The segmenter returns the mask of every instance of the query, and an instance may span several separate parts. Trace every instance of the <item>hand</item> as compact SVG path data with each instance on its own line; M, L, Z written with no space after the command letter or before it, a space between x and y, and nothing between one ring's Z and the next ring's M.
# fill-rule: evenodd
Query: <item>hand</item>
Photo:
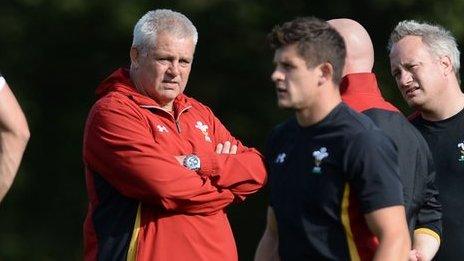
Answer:
M221 143L217 144L216 149L216 153L219 154L236 154L237 152L237 145L230 145L232 144L228 141L227 141L223 144Z
M409 259L407 260L412 261L423 261L424 259L422 257L421 253L416 249L412 249L409 254Z
M182 156L175 156L176 160L180 163L179 164L183 166L183 162L186 156L184 155L180 155Z

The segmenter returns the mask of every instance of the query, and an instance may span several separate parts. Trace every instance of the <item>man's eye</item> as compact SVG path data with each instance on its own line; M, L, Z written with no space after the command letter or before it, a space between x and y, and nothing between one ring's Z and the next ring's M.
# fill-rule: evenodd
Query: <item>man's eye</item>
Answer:
M166 58L160 57L162 58L158 58L154 59L157 60L155 61L161 64L168 64L170 62L168 58Z
M284 63L280 65L282 66L282 68L286 70L289 70L293 68L293 66L289 64L285 63Z
M182 66L186 66L190 64L190 61L186 60L180 60L179 62Z

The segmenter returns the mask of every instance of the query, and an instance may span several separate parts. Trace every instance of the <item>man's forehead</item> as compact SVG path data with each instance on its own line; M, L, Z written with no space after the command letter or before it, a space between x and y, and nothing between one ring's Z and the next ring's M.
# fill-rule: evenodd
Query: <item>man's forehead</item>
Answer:
M413 37L408 36L404 38L393 44L389 55L391 59L393 57L402 58L413 58L417 56L432 55L428 46L424 43L420 37L415 36Z
M296 58L301 58L297 50L297 48L296 44L292 44L290 45L286 45L279 48L275 50L274 56L274 60L288 60Z
M169 52L183 53L185 55L193 55L193 54L195 50L195 45L192 39L188 38L157 38L155 42L148 45L147 49L150 53Z
M420 48L427 47L423 40L421 36L411 35L407 35L396 42L392 44L392 49L391 47L390 55L395 52L408 50L414 50Z

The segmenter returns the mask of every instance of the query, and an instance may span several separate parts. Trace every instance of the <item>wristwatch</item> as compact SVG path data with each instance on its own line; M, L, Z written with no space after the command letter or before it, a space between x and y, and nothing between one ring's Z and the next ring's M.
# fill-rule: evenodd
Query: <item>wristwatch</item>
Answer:
M190 154L186 156L183 161L183 165L190 170L196 171L200 169L201 165L200 162L200 158L197 156L193 154Z

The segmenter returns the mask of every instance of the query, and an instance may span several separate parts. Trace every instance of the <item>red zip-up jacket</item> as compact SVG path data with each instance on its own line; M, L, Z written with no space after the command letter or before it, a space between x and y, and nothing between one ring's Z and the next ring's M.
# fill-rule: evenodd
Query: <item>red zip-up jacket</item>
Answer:
M137 92L130 80L128 70L118 69L97 88L98 100L90 111L85 128L83 154L86 172L86 180L89 199L88 213L84 225L85 260L205 260L237 260L237 253L232 232L224 209L233 202L242 200L262 187L267 176L262 156L256 149L246 147L233 137L215 116L209 108L194 99L181 94L174 100L174 116L164 110L152 99ZM201 167L198 173L187 169L178 163L174 156L192 154L200 155ZM215 154L215 146L226 141L239 145L237 154Z

